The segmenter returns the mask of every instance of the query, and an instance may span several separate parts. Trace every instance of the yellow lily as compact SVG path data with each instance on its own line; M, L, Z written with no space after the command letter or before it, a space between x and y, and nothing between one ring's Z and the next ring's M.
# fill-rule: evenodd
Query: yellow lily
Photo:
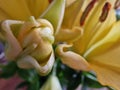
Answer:
M1 22L0 31L0 38L5 44L5 55L8 60L15 60L20 68L28 69L33 68L35 68L37 72L41 75L45 75L49 73L51 70L54 63L54 54L53 50L52 45L54 42L54 34L59 28L61 24L63 15L64 14L65 0L55 0L49 5L50 0L13 0L9 1L5 0L4 1L0 0L0 18ZM57 5L57 9L56 7ZM53 17L54 15L54 19Z
M95 72L99 82L104 85L107 85L112 87L118 90L120 90L120 82L119 84L120 76L120 49L120 21L116 21L116 19L115 12L113 8L116 0L76 0L75 2L66 7L65 17L64 18L62 27L60 31L62 36L63 33L65 37L61 37L58 35L56 35L57 41L60 41L69 42L64 44L59 45L56 49L56 53L60 56L63 63L74 69L79 70L90 71ZM69 44L71 45L66 45Z

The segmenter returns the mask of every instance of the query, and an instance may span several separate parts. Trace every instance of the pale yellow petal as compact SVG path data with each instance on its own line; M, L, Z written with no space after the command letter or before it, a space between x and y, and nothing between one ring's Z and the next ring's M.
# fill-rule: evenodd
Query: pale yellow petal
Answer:
M120 80L119 82L120 78L120 67L114 67L103 65L99 63L91 63L91 66L95 72L97 76L99 82L103 85L112 87L114 90L120 90Z
M31 56L28 55L24 57L19 58L17 61L18 68L19 67L25 69L35 68L37 72L41 75L47 75L51 70L55 60L54 57L54 53L52 52L49 57L47 61L46 62L46 63L39 64L41 63L37 62L37 60Z
M22 49L18 41L14 35L13 35L11 27L12 24L17 24L15 25L19 24L23 24L22 23L21 21L7 20L3 22L2 22L1 26L2 30L3 31L1 31L5 38L7 42L6 45L7 47L5 51L6 57L8 60L14 60L22 50Z
M92 69L96 72L98 79L103 85L107 85L111 86L117 90L120 90L120 82L119 84L120 76L120 38L118 42L117 40L116 44L115 42L114 45L107 50L97 55L92 56L88 58L87 59L90 64Z
M71 45L61 44L63 45L59 45L56 49L56 52L61 59L63 63L72 68L76 70L80 70L89 71L90 69L90 67L86 60L81 56L71 51L64 51L65 48L67 48L71 47Z
M64 13L65 7L65 0L54 0L49 6L47 9L40 17L48 20L49 21L50 21L54 28L55 32L54 34L57 34L61 26L61 24L63 20ZM56 7L57 7L57 8L56 9Z
M72 30L66 29L61 29L58 34L55 35L55 37L56 43L57 41L60 42L65 42L65 41L70 43L71 42L75 41L80 38L83 34L83 29L79 27L75 26L77 27L73 27Z

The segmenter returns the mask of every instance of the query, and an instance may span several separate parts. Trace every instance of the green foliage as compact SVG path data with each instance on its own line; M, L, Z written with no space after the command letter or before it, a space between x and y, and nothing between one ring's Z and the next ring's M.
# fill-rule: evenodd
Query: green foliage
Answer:
M31 69L31 70L18 69L18 71L17 72L19 76L25 80L25 82L23 82L17 87L20 87L26 85L28 86L28 90L39 90L39 77L35 70Z
M2 67L2 73L0 74L0 78L9 78L13 76L14 76L14 75L16 72L18 68L15 62L9 62L8 64Z
M9 78L13 76L17 73L24 81L17 86L16 89L17 90L25 86L27 86L27 90L39 90L40 88L45 82L48 78L49 76L50 75L54 73L55 71L55 73L59 79L63 89L66 90L75 90L75 88L76 88L80 85L82 85L82 90L87 90L88 87L93 88L101 88L105 86L103 86L98 82L94 73L92 72L88 72L76 71L70 68L63 64L62 63L60 59L59 58L56 60L56 64L53 69L51 73L50 74L46 76L42 76L38 75L38 73L33 69L29 69L27 70L18 68L15 62L10 62L2 68L2 73L0 74L0 78Z

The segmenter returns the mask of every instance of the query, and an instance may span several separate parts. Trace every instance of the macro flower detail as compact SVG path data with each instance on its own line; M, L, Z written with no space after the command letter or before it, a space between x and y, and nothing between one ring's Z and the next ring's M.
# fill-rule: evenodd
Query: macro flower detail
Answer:
M66 30L69 30L69 32L73 31L72 27L82 28L80 29L84 32L81 34L80 33L75 37L80 37L73 41L73 40L69 38L70 39L69 42L68 42L63 45L58 45L57 49L56 47L56 52L61 59L63 63L69 66L74 69L79 70L87 71L95 73L97 77L99 82L103 85L107 85L112 87L118 90L120 89L120 85L119 83L120 77L119 73L120 63L120 56L119 52L120 52L119 48L120 44L120 28L119 30L120 21L117 21L116 19L114 7L116 0L90 0L92 1L86 0L77 0L71 4L67 7L66 8L65 16L63 22L63 24L61 28L61 32L63 29L65 33ZM67 18L72 14L74 15L70 18L72 19ZM67 41L63 39L65 38L61 38L62 41ZM69 44L71 45L66 45Z
M42 86L40 90L62 90L62 88L58 79L57 76L53 75L49 76L48 80L47 80L43 86Z
M0 18L2 21L1 20L0 36L1 34L0 38L3 43L5 46L5 56L8 61L16 61L17 64L19 68L27 69L31 69L33 68L41 75L47 75L51 70L55 60L53 48L52 46L54 42L54 35L57 29L59 29L61 25L63 16L64 14L65 0L55 0L50 3L49 0L44 0L46 1L40 0L36 0L35 2L24 0L26 1L18 1L12 0L12 2L10 3L6 1L2 2L3 1L0 1L1 3L0 5L2 14ZM21 12L19 15L15 15L18 13L14 12L14 7L11 7L12 4L15 4L19 12ZM44 4L43 7L39 7L39 4ZM10 8L7 7L5 3L7 3ZM34 8L30 8L32 7L34 7L30 5L35 5ZM19 4L20 4L24 5L20 7ZM57 6L59 8L54 8ZM24 8L23 11L22 10L22 8ZM50 19L50 18L52 18L54 19ZM57 9L57 13L56 11ZM5 17L4 15L5 13ZM53 17L54 14L54 18Z

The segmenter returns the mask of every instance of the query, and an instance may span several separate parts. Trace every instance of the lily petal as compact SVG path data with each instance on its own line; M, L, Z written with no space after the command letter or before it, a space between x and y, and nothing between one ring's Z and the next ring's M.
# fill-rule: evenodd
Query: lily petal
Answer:
M62 25L63 28L67 28L66 27L70 29L77 23L75 23L77 19L78 21L80 17L79 18L80 15L82 6L85 0L77 0L75 1L70 5L67 7L66 6L65 13ZM72 16L71 17L71 15L72 15Z
M96 73L96 77L97 75L98 80L102 85L107 86L107 85L110 86L116 90L120 90L120 82L119 84L120 76L120 70L119 72L120 68L120 67L114 67L105 65L98 62L91 62L90 65L91 63L91 67ZM114 61L116 59L113 59L114 63L115 63L115 62L120 64L119 60L118 62ZM108 60L111 58L109 57L108 59L106 58ZM107 63L110 62L109 60Z
M63 63L72 68L76 70L80 70L89 71L90 69L90 67L86 60L81 56L80 55L75 53L71 51L64 51L65 48L68 48L72 46L70 45L62 44L64 45L60 45L56 48L56 52L61 59Z
M83 29L82 28L75 26L77 27L73 27L72 30L66 29L62 29L59 31L59 35L58 33L55 38L57 43L57 41L60 42L64 42L65 41L71 43L69 42L73 42L79 39L83 34Z
M77 41L73 44L76 44L73 46L75 46L74 48L77 52L82 54L87 51L87 49L95 43L100 40L104 37L105 37L105 35L109 32L109 28L110 29L112 24L116 21L115 12L113 9L114 8L111 8L107 17L105 21L104 22L100 22L99 17L100 19L100 15L102 11L104 4L105 6L106 1L104 1L98 0L100 1L96 3L96 5L90 13L91 14L87 17L85 25L83 26L84 30L84 34L83 37L82 37ZM78 47L79 45L79 49Z
M30 13L31 11L31 16L34 16L36 18L40 17L40 16L45 10L45 8L46 10L49 4L49 0L24 0L27 5L26 5L29 9Z
M34 15L34 17L38 18L42 12L46 9L49 3L48 0L9 0L11 1L6 0L2 1L4 0L0 0L0 12L2 12L2 14L0 16L0 20L9 19L24 20L25 20L29 17L33 15Z
M25 0L19 0L21 1L17 0L9 0L11 1L6 0L2 1L4 0L0 0L0 10L4 11L6 15L7 13L7 15L11 17L6 18L9 19L7 18L14 19L24 19L24 20L31 15L30 14L30 13L28 9L25 4ZM3 18L0 18L0 20L3 20Z
M44 18L50 21L52 24L54 28L55 32L55 34L59 32L58 31L61 25L63 18L65 6L65 0L54 0L48 8L41 16L41 18ZM56 7L57 7L57 8L56 9Z
M119 30L120 21L119 21L115 23L112 27L107 35L101 40L97 43L93 45L92 46L90 49L88 49L84 55L86 57L88 57L91 56L89 57L93 56L98 55L96 54L101 53L107 50L113 45L120 40L120 28Z
M20 24L24 23L20 21L19 21L7 20L3 22L2 22L1 26L2 30L2 34L3 34L7 41L8 42L6 46L8 46L7 50L5 50L5 55L8 60L14 60L22 50L22 49L18 41L15 37L12 32L11 27L12 24L17 24L15 25Z
M41 64L37 62L37 60L31 56L29 56L29 55L21 58L17 60L17 63L18 67L26 69L35 68L37 72L41 75L43 75L43 76L48 74L51 70L55 60L54 57L54 55L53 50L52 52L46 63Z

